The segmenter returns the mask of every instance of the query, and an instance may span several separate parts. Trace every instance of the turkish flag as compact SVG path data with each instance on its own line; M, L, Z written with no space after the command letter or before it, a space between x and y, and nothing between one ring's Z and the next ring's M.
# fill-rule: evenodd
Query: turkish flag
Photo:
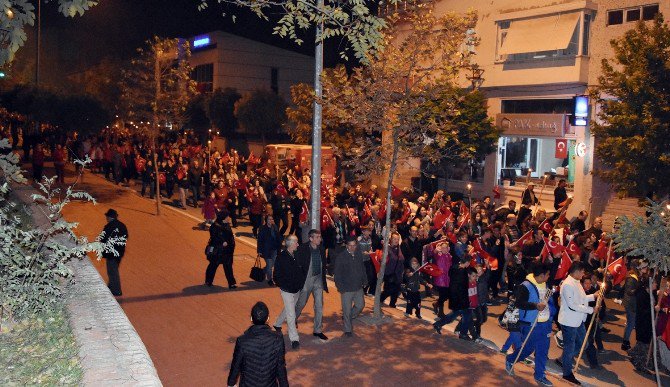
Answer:
M481 240L482 239L478 238L472 244L475 250L480 256L481 258L486 259L489 263L491 267L491 270L497 270L498 268L498 260L493 256L486 251L484 249L482 245L481 244Z
M361 221L363 225L367 225L372 218L371 208L369 204L369 200L367 200L364 206L362 217Z
M303 201L303 204L301 212L299 216L299 222L302 223L306 223L308 219L309 215L309 212L307 207L306 202Z
M556 139L555 158L562 159L564 159L568 157L568 140L566 139Z
M608 251L608 243L602 237L597 247L594 253L594 254L598 259L602 261L607 259Z
M383 254L382 250L377 250L375 251L370 253L371 258L371 262L372 262L376 272L378 273L380 269L381 265L381 259Z
M512 244L512 245L516 245L523 246L524 243L532 238L533 232L533 230L529 230L529 231L522 235L518 240L513 243Z
M427 263L420 268L420 271L429 275L435 277L441 276L443 273L441 269L436 265L432 263Z
M552 231L553 227L553 226L547 217L541 224L540 224L538 228L544 232L548 234Z
M448 221L453 221L453 213L444 205L435 215L433 219L433 229L439 229L445 226Z
M467 210L469 210L467 206L464 201L461 201L460 207L459 210L459 216L461 216L465 213L470 212Z
M613 286L618 284L622 282L626 277L627 273L627 269L622 257L621 257L611 263L607 268L609 274L612 275L612 282Z
M322 207L321 212L321 230L323 231L327 229L331 224L330 216L327 209Z
M500 187L496 185L497 186L494 186L492 190L494 197L494 199L498 199L502 196L501 195Z
M567 253L571 255L578 254L576 255L581 255L582 253L581 249L579 247L575 241L574 239L570 241L566 248Z
M555 256L562 253L565 249L565 247L557 243L552 241L549 239L545 237L544 240L545 245L550 253Z
M570 257L565 250L562 254L561 257L561 261L558 267L555 277L556 280L562 280L567 274L569 270L572 263L572 261Z

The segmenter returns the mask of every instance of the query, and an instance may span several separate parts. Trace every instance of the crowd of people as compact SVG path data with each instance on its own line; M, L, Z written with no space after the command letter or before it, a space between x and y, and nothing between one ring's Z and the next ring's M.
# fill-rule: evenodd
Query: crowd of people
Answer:
M323 291L328 289L327 275L332 275L341 297L345 336L352 336L352 322L364 308L364 294L375 294L378 271L384 266L381 300L394 308L401 296L406 300L405 316L421 318L422 300L435 295L435 301L429 305L437 317L433 327L438 334L444 325L461 318L456 330L461 339L478 341L491 304L508 303L507 312L517 313L517 319L506 325L511 334L502 349L507 355L508 372L513 373L514 364L535 353L535 380L544 385L551 385L544 375L552 332L564 352L560 360L565 380L579 384L572 372L574 357L586 337L588 343L586 356L591 368L599 368L598 354L604 350L601 334L607 331L603 295L617 287L627 318L621 349L629 351L634 367L642 372L648 368L646 357L652 339L649 290L644 285L651 274L655 278L659 336L668 331L668 282L658 273L650 272L645 261L623 257L616 266L607 233L602 230L602 219L596 217L587 228L589 214L582 210L573 220L566 217L571 202L565 190L566 181L558 181L552 212L542 207L530 181L517 204L514 199L499 207L495 197L453 197L442 190L432 193L393 189L393 199L389 207L375 185L349 184L337 188L333 181L322 181L320 226L313 230L309 224L310 169L299 169L294 160L286 160L285 166L274 165L267 154L242 156L234 149L224 152L206 147L189 135L159 142L157 155L158 175L146 139L101 137L81 139L50 149L54 162L63 165L68 158L88 156L92 159L91 170L119 184L141 181L141 196L155 197L157 179L161 196L171 201L176 191L175 206L202 208L203 228L209 228L208 260L205 283L211 287L218 264L223 264L229 288L237 288L233 272L234 232L240 217L248 214L259 257L264 260L267 286L278 286L285 307L273 325L278 332L286 321L293 349L300 348L296 321L311 295L314 303L314 336L327 341L322 328ZM41 177L46 151L38 144L31 157L35 179ZM387 260L381 263L385 232L389 234ZM630 336L636 330L636 347L631 349ZM593 318L596 322L587 337L585 329ZM62 180L63 166L55 168Z

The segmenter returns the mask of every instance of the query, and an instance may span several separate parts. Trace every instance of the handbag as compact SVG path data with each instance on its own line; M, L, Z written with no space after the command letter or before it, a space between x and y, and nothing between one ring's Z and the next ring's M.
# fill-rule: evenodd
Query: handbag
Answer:
M265 272L263 268L261 267L260 258L261 257L257 256L254 265L251 269L250 276L250 278L257 282L263 282L265 279Z
M211 244L210 245L209 241L205 248L205 255L208 260L210 260L214 255L216 250L215 246Z

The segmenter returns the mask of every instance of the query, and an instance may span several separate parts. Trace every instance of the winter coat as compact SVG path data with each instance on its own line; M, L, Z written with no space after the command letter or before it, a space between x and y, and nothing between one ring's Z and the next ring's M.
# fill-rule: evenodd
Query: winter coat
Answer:
M275 332L267 325L253 325L241 336L237 338L230 370L227 382L229 386L237 385L242 386L288 386L287 373L285 359L285 350L283 337ZM236 383L239 376L239 384Z
M450 287L450 278L449 273L452 263L452 256L448 253L443 254L435 254L434 259L433 257L434 262L442 272L442 275L433 278L433 285L441 287Z
M366 270L364 264L365 258L363 253L358 247L352 255L345 247L337 256L335 260L334 271L334 280L339 293L352 292L359 290L368 283L367 279Z
M449 274L451 279L449 301L449 307L452 311L468 309L469 308L468 287L468 278L467 269L460 268L457 264L452 266Z
M276 253L280 249L282 241L282 237L276 225L271 228L267 225L263 225L260 229L258 234L257 247L257 253L262 257L266 259L270 259L273 255L273 251Z
M285 250L283 250L278 254L274 269L273 276L273 280L282 291L295 294L299 292L304 285L309 265L305 266L302 262L297 259L296 252L292 255Z

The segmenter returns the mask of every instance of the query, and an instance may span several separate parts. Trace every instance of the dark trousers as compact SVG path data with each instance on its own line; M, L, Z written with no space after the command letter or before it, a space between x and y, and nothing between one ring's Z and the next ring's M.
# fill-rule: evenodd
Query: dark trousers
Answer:
M232 258L216 259L211 259L209 264L206 270L206 276L205 283L209 284L213 283L216 272L219 265L223 265L223 267L227 282L229 287L236 284L233 272L233 263Z
M149 188L152 198L153 196L153 188L150 181L144 181L143 179L141 189L141 196L144 196L147 188Z
M106 266L108 278L108 287L113 295L118 296L122 294L121 287L120 277L119 273L119 269L121 258L115 257L111 258L106 258Z
M408 314L412 314L413 311L415 311L417 317L420 317L421 301L420 291L407 291L407 303L405 313Z
M492 270L490 275L489 280L488 286L492 293L492 298L497 298L499 295L499 287L498 287L500 280L502 272L502 270L500 267L496 270Z
M260 214L256 214L250 213L249 218L250 216L250 221L252 225L252 232L255 238L258 234L258 230L261 225L262 221L262 215Z
M64 183L64 168L65 168L64 164L54 164L55 169L57 178L56 181L58 183Z
M113 172L112 169L112 163L108 161L104 160L106 161L103 161L103 169L104 175L106 179L110 179L110 174L111 176Z
M435 286L435 290L437 290L438 294L438 298L436 302L437 310L437 315L440 316L444 315L444 305L447 300L448 300L450 292L449 287Z
M200 186L198 185L191 185L190 189L191 189L193 200L193 204L197 209L200 198Z
M374 265L371 260L365 261L366 274L368 281L368 287L365 289L368 294L374 295L376 291L377 275L375 270Z
M280 223L281 223L281 227L279 228L279 232L281 235L285 235L284 234L288 228L288 213L284 211L285 212L275 212L273 216L274 218L275 224L277 224L278 228Z
M291 226L289 230L289 234L293 234L300 235L299 218L299 213L298 216L292 216L291 219Z
M391 307L395 307L400 291L400 286L398 282L397 283L397 278L391 281L387 280L387 278L385 275L383 290L381 294L381 302L383 303L386 299L386 298L390 297L390 301L389 306ZM394 276L396 275L391 275Z

